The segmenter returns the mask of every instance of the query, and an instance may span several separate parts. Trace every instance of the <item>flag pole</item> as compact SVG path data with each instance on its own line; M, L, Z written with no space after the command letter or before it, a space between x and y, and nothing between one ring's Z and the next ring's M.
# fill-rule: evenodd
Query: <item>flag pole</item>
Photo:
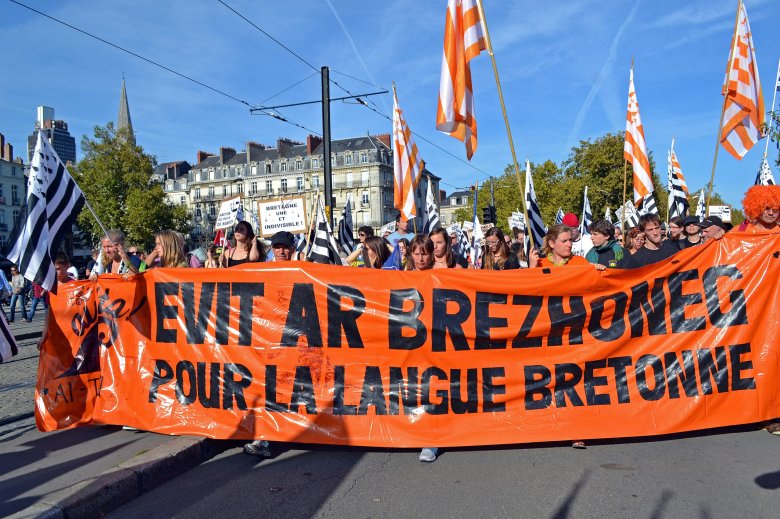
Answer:
M733 37L726 69L723 97L724 97L718 129L713 164L711 173L711 177L709 182L706 202L705 217L708 216L716 168L718 154L722 133L722 126L728 98L728 87L730 74L737 37L737 33L742 0L738 0L738 5L735 20Z
M507 114L503 95L496 61L488 29L483 6L481 0L477 0L477 5L481 18L484 30L488 55L490 55L495 78L502 112L505 124L515 172L519 188L527 226L529 222L527 206L524 191L524 186L521 180L520 173L512 136L510 125Z
M780 58L778 61L778 67L777 72L775 77L776 81L774 90L773 99L771 107L770 112L774 113L774 109L776 100L776 96L778 88L778 80L780 77ZM765 145L765 150L763 156L763 160L766 160L768 153L768 148L770 139L767 137Z

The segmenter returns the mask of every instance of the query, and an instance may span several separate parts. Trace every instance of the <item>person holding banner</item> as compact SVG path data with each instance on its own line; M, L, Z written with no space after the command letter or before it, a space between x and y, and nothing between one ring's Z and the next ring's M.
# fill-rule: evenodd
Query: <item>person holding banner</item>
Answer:
M572 253L572 241L573 229L567 225L563 224L559 224L551 227L545 235L541 251L541 255L534 249L531 253L529 259L529 267L555 267L571 265L589 265L588 261L582 256L577 256Z
M363 262L362 266L366 268L381 269L390 255L390 252L384 239L376 236L367 237L362 245L363 258Z
M519 269L520 265L518 256L512 253L510 249L505 236L501 230L497 227L492 227L486 232L485 237L486 253L483 259L482 269L491 270L506 270Z
M228 268L250 262L262 261L263 256L260 252L258 243L255 237L251 224L243 220L237 223L234 230L234 236L236 244L227 253L223 253L222 260L222 264Z
M170 268L179 267L177 268L190 267L185 255L182 246L182 241L179 237L176 232L169 230L165 230L155 233L155 249L146 257L149 261L148 268L158 268L156 267Z
M682 237L683 227L683 220L680 216L676 216L669 219L667 240L671 243L679 248L679 242Z
M687 216L683 221L683 233L678 243L679 248L682 249L702 244L700 234L701 230L699 217L695 216Z
M588 229L591 233L591 237L594 247L589 250L585 257L587 261L595 265L598 270L603 270L607 268L617 268L624 269L633 267L632 255L618 243L614 238L614 226L604 219L600 219L593 222Z
M411 260L406 262L405 270L427 270L432 269L434 264L433 243L429 237L425 235L417 235L413 237L407 250Z
M780 217L780 186L774 185L755 185L748 189L743 200L743 207L747 220L741 224L738 230L742 232L754 233L761 232L780 232L780 225L777 224Z
M100 273L112 273L127 276L140 273L141 262L140 258L134 255L130 255L124 250L125 240L125 236L123 232L117 229L113 229L108 231L101 241L102 251L102 263ZM93 269L90 275L90 280L96 280L98 275L97 269Z
M452 249L447 231L440 227L428 233L433 245L433 251L434 261L433 268L465 268L459 263L458 259Z
M636 252L633 256L634 263L639 267L641 267L662 261L673 255L680 250L668 242L662 240L660 220L656 214L649 213L641 216L639 220L638 228L642 231L645 236L645 242L643 247Z

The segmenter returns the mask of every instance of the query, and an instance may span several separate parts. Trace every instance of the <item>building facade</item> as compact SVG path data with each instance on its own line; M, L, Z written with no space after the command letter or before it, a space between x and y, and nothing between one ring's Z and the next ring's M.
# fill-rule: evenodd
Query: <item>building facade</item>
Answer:
M69 162L76 163L76 149L75 138L71 136L68 130L68 124L64 121L54 119L54 109L50 107L40 106L37 109L37 116L34 132L28 137L27 150L28 162L32 162L32 155L35 149L37 142L37 134L38 130L43 130L45 135L60 158L66 164Z
M178 204L185 199L193 214L193 240L209 239L222 199L238 195L242 197L244 208L257 214L259 202L295 197L304 197L310 209L319 195L324 194L323 146L320 138L310 135L305 143L280 138L274 147L248 141L245 150L237 152L232 148L221 148L218 155L199 151L196 163L187 174L165 179L165 191L171 201ZM355 228L365 225L378 229L385 223L394 220L397 211L393 207L393 159L389 134L333 140L331 146L332 181L334 222L338 221L349 193L352 193L352 214ZM439 178L426 170L417 190L418 207L423 207L428 182L432 182L433 192L438 192Z
M458 223L454 215L457 210L463 208L468 208L471 212L472 206L470 202L473 195L472 191L468 190L464 190L454 192L448 196L444 196L441 202L440 209L442 225L447 226Z
M9 244L9 238L20 216L26 197L26 190L25 165L21 158L13 158L13 146L5 140L4 136L0 133L0 251L5 251Z

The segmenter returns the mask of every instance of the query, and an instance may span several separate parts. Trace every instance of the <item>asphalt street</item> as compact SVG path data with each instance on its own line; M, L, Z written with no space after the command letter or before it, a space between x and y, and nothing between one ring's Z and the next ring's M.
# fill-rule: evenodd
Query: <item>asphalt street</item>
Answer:
M262 460L243 454L240 449L233 448L109 514L112 519L147 517L210 518L228 515L232 517L336 518L353 517L413 517L654 518L764 518L780 516L780 439L754 426L704 434L592 444L585 450L574 450L567 444L449 450L433 464L419 463L416 451L321 447L282 446L274 459Z

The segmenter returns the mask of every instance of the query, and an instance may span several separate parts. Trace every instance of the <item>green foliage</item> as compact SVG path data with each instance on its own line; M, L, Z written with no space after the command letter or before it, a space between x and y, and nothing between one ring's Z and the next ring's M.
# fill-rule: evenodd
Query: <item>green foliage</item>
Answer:
M132 144L124 130L117 131L111 122L106 127L94 126L94 139L84 136L81 142L83 159L70 170L74 178L83 191L87 200L107 229L118 228L125 233L128 243L137 243L148 247L153 244L153 232L164 229L173 229L185 233L189 231L188 215L186 207L172 204L166 200L162 184L149 182L156 163L155 157L145 153L142 147ZM89 211L85 210L79 215L78 224L96 242L104 233Z

